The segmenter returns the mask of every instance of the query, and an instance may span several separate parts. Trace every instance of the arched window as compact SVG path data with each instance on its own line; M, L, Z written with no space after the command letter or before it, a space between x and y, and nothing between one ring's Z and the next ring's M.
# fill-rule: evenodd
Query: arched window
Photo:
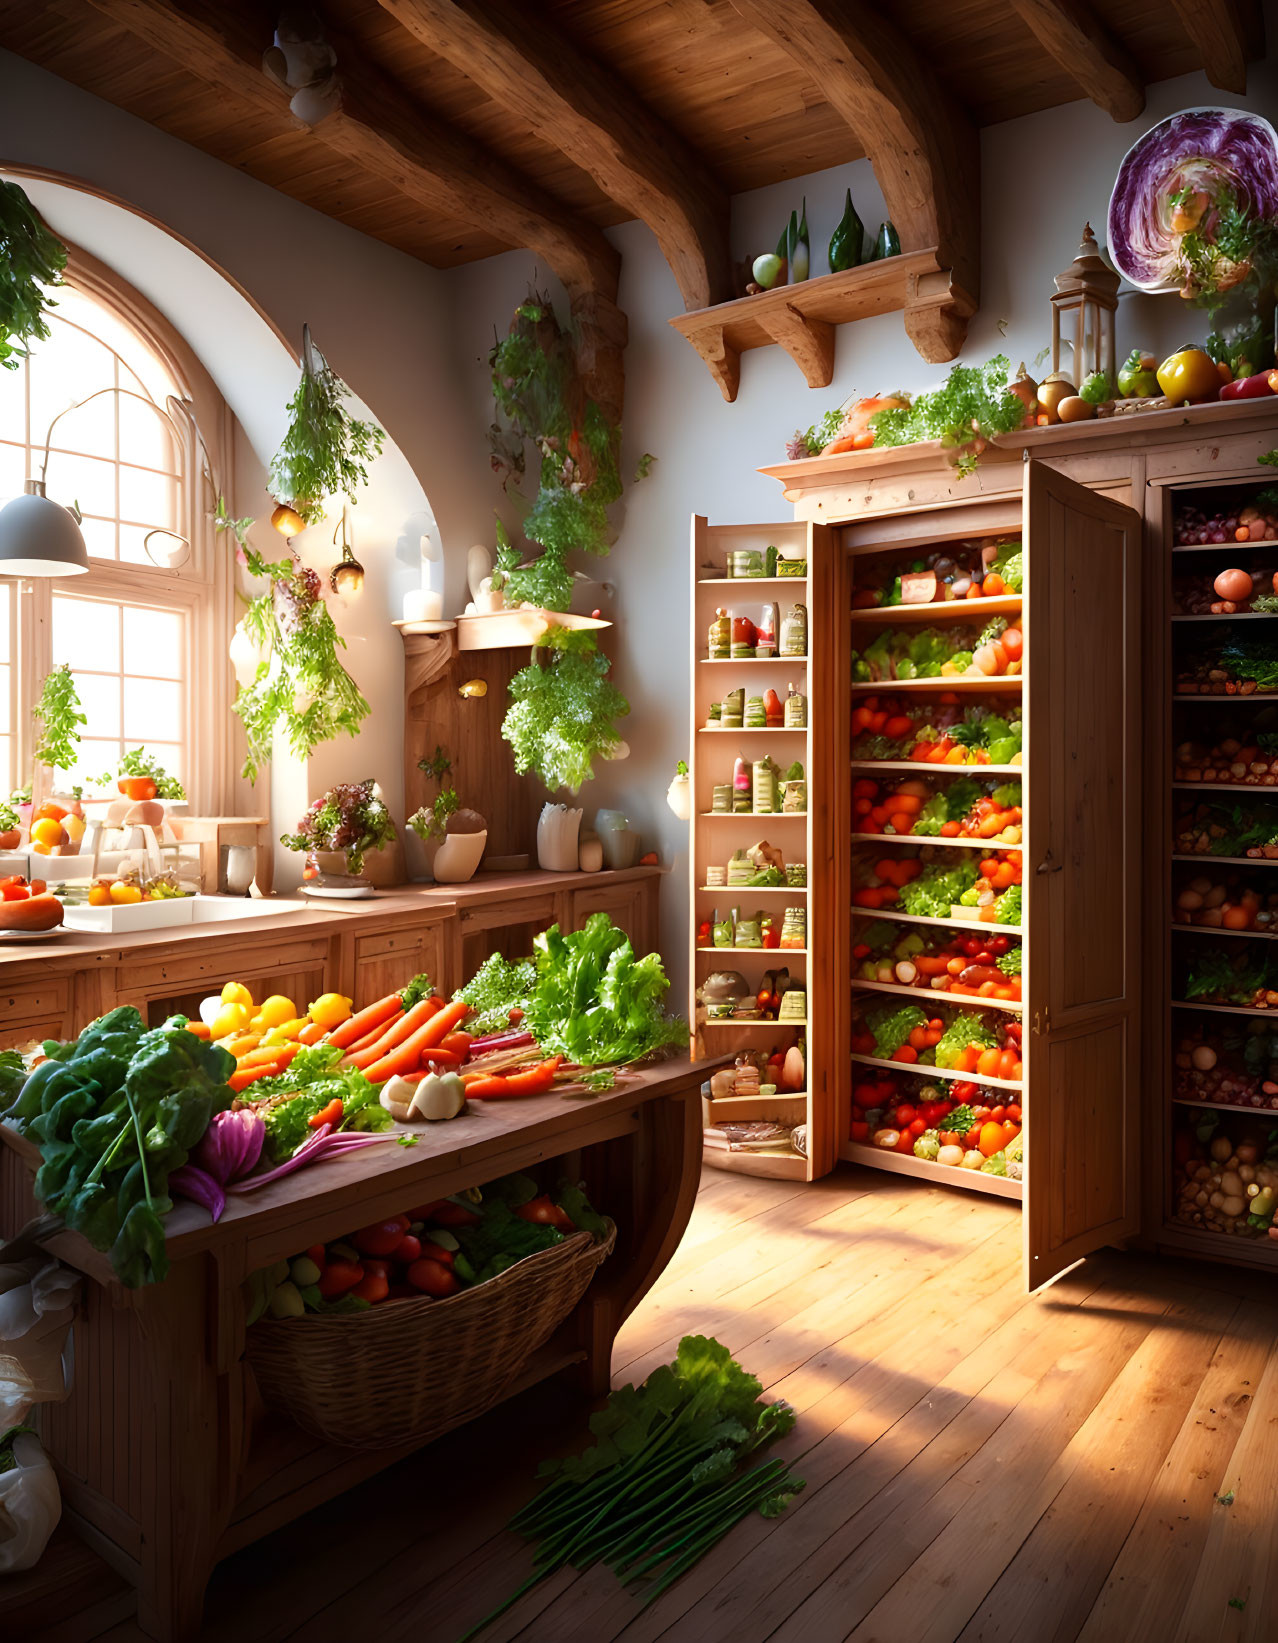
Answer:
M0 502L20 493L25 477L44 472L50 498L79 508L92 568L88 575L60 581L0 582L0 789L20 787L31 781L32 707L48 669L69 662L87 720L76 768L59 776L59 785L82 785L87 795L113 790L115 771L125 751L143 747L186 786L193 812L215 813L227 806L231 764L228 666L231 555L214 541L209 523L214 497L191 419L197 419L216 469L226 448L227 412L211 382L174 331L134 290L84 254L75 252L49 322L50 334L15 371L0 371Z

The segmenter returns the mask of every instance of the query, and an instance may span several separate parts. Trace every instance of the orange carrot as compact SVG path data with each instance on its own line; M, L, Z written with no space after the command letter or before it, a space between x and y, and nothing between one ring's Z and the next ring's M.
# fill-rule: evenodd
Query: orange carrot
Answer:
M211 1037L210 1026L201 1021L188 1021L186 1030L198 1039L208 1041Z
M362 1068L371 1065L402 1043L443 1007L443 1001L433 995L422 999L405 1013L393 1019L387 1031L366 1048L352 1050L347 1057L347 1063Z
M318 1023L312 1022L302 1029L299 1035L299 1042L304 1045L311 1046L317 1043L324 1036L326 1029Z
M248 1052L238 1060L238 1069L267 1065L282 1067L287 1065L301 1048L300 1043L293 1042L286 1044L259 1048Z
M395 1074L414 1069L427 1057L427 1052L440 1045L452 1030L457 1027L469 1012L470 1006L463 1001L454 1001L441 1008L420 1028L387 1055L365 1069L365 1076L372 1082L384 1082Z
M282 1070L282 1065L264 1065L238 1068L227 1081L231 1089L237 1093L243 1090L254 1081L270 1076Z
M394 992L355 1013L333 1031L327 1041L339 1048L348 1049L354 1046L360 1038L387 1022L402 1009L402 1001L398 992Z

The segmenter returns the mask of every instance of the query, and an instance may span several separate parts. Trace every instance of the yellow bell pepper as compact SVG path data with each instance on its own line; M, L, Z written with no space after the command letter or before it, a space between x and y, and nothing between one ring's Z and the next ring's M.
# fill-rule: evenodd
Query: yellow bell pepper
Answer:
M1157 371L1158 385L1164 395L1175 404L1216 399L1223 381L1216 364L1204 350L1193 347L1178 350L1162 362Z
M281 1023L267 1030L264 1034L261 1041L263 1047L270 1047L285 1044L295 1040L309 1023L309 1018L301 1017Z

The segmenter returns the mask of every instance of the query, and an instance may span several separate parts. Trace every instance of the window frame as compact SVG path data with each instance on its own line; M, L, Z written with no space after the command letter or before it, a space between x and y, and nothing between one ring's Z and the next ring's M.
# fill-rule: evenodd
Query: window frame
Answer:
M54 593L161 606L183 612L187 629L184 738L189 768L184 773L190 814L227 815L237 810L242 734L230 711L234 688L228 649L234 625L234 555L214 530L207 462L216 483L225 486L232 467L235 420L210 375L180 334L140 292L91 254L69 244L65 282L108 310L160 359L204 439L205 456L187 417L178 416L176 446L180 474L178 527L192 544L188 561L173 569L93 558L87 576L11 580L13 637L12 708L17 785L23 785L31 769L35 735L31 712L40 682L52 666L52 600Z

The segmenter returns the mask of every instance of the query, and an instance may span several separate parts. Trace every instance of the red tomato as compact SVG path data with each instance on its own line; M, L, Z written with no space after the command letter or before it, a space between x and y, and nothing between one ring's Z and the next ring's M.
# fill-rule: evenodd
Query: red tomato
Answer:
M422 1249L421 1241L415 1235L405 1234L392 1253L392 1259L405 1265L410 1264L421 1256Z
M406 1276L409 1283L418 1291L441 1299L455 1293L461 1288L460 1282L450 1269L436 1260L422 1258L411 1265L407 1270Z
M387 1299L390 1287L388 1278L384 1272L378 1273L368 1272L360 1282L353 1286L349 1293L358 1298L375 1305Z
M31 891L26 887L18 885L5 885L0 890L0 896L5 901L18 901L29 899Z
M327 1251L324 1243L318 1243L308 1247L305 1252L306 1256L322 1269L327 1263Z
M422 1244L422 1251L425 1258L437 1261L450 1267L455 1263L455 1252L427 1239Z
M318 1285L321 1296L325 1299L335 1299L353 1288L363 1280L365 1273L362 1265L345 1261L331 1261L322 1271Z
M477 1224L480 1219L479 1214L473 1210L450 1201L445 1201L437 1207L429 1218L434 1220L438 1225L449 1228L458 1227L467 1227Z
M401 1216L363 1228L356 1232L351 1240L361 1254L376 1257L387 1257L391 1256L407 1231L409 1224L408 1216Z
M565 1212L547 1195L541 1195L515 1210L516 1215L530 1223L550 1226L561 1232L576 1231L575 1226Z
M868 1141L869 1127L865 1121L855 1120L850 1127L850 1137L852 1141L863 1142Z
M891 1149L903 1154L912 1154L916 1136L908 1129L901 1132L895 1147Z
M908 1132L912 1139L916 1139L924 1133L928 1127L925 1119L921 1118L915 1118L908 1127Z
M918 1108L908 1103L903 1103L895 1109L895 1122L893 1127L906 1127L918 1117Z

